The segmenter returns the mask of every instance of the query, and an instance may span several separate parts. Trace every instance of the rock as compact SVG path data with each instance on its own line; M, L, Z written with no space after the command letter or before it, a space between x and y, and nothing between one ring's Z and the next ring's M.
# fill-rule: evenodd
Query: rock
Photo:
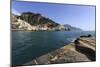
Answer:
M86 35L79 36L82 37L92 37L92 35L90 34Z
M82 38L80 40L76 40L76 42L75 42L75 48L78 52L80 52L86 55L90 60L95 61L96 60L96 56L95 56L96 55L95 46L93 46L93 44L91 45L91 40L89 41L89 43L87 42L85 40L88 40L84 38L84 40L82 40ZM95 45L95 42L94 45ZM91 38L90 38L91 39Z

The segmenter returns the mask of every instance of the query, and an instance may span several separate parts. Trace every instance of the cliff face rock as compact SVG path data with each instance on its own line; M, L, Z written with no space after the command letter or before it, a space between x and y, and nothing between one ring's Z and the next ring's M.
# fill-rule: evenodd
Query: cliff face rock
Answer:
M77 42L75 45L75 49L79 52L80 52L86 55L90 60L95 61L96 59L96 47L95 49L96 45L95 42L96 44L95 39L96 38L90 37L86 38L88 37L81 37L80 39L76 40Z

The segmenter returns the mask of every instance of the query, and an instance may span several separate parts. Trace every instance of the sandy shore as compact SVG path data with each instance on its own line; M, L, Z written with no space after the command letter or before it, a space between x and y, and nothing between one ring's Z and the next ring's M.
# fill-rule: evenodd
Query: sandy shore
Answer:
M24 65L34 65L47 64L51 64L64 63L68 63L79 62L94 61L95 61L96 57L95 59L95 55L96 47L95 49L96 45L96 42L94 37L83 37L79 38L79 44L77 45L73 42L64 46L59 49L56 50L49 53L36 58L37 59L34 59L31 61L27 63L23 64Z

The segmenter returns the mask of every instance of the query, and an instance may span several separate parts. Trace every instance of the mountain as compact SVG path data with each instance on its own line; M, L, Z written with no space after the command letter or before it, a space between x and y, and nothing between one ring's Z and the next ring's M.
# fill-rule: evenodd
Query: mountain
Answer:
M71 27L73 26L67 24L65 25L61 25L57 23L49 18L45 17L38 13L27 12L23 12L20 16L13 14L11 14L11 25L13 30L46 30L59 31L63 30L64 31L73 31L73 30L75 31L78 30L76 31L81 30L81 29L75 27Z
M37 14L30 12L24 12L20 15L22 16L18 16L21 17L19 18L27 22L32 25L41 25L41 26L46 24L47 25L49 26L47 27L54 27L58 25L59 25L59 24L48 18L42 16L41 14L37 13Z
M62 26L66 27L65 28L71 31L82 31L82 29L75 27L72 26L68 24L66 24Z
M55 27L59 25L59 24L48 18L44 17L40 14L36 13L38 14L30 12L23 12L20 16L12 14L11 15L12 29L16 30L14 29L19 30L45 30L49 29L50 30Z

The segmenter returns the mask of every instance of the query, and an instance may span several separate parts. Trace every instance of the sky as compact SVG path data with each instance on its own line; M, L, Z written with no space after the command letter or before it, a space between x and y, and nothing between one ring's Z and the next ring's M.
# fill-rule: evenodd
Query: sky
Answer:
M20 15L22 12L28 12L39 13L43 16L51 19L57 23L62 24L60 25L68 24L72 26L74 26L82 29L85 30L90 31L88 30L94 31L95 29L95 22L96 24L95 19L95 7L93 6L80 5L66 4L56 4L46 3L30 2L25 2L13 1L12 4L12 13Z

